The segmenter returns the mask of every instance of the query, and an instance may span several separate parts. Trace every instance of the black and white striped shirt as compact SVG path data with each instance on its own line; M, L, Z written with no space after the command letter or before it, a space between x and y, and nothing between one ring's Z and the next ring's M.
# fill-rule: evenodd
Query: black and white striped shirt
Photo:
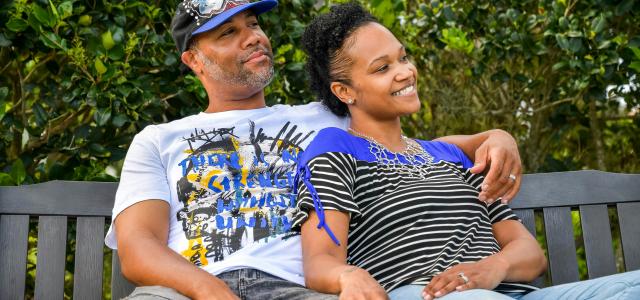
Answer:
M445 143L418 141L434 159L434 163L421 166L428 169L428 176L424 178L403 175L380 165L368 151L368 141L351 135L339 129L330 128L319 132L316 138L305 151L299 167L304 181L305 174L308 182L299 184L297 210L293 220L293 228L298 228L307 219L309 211L316 210L320 214L312 196L315 192L323 209L349 212L350 224L347 243L348 263L365 269L388 291L407 284L427 284L432 277L457 264L465 262L475 262L501 250L493 235L491 224L505 220L518 220L509 207L498 202L488 205L478 200L479 187L483 180L482 176L470 173L469 168L473 165L458 147ZM529 291L531 286L514 283L502 283L496 290L508 292Z

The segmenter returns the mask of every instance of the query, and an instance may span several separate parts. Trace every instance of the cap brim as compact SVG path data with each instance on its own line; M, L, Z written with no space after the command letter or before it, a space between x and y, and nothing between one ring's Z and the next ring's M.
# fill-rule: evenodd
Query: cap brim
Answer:
M278 2L277 0L263 0L263 1L248 3L249 4L240 5L225 11L211 19L193 32L192 36L211 30L215 28L237 14L246 10L250 9L257 15L261 14L270 10L277 6Z

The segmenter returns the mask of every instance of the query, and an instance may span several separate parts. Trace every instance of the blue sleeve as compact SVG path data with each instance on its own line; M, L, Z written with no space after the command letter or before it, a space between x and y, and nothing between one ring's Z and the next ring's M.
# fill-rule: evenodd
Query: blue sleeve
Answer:
M473 167L473 163L460 148L453 144L437 141L425 141L419 140L420 144L424 147L426 151L430 153L434 158L435 162L444 160L452 163L461 164L465 168L469 168Z

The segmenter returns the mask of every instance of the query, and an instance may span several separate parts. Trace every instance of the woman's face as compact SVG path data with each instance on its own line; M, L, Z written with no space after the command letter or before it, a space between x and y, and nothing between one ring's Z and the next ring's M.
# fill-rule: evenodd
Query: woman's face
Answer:
M353 62L350 71L351 85L347 88L355 101L354 105L349 105L350 114L354 117L365 114L369 117L379 120L386 120L413 113L419 110L421 104L418 97L416 85L417 81L417 71L414 65L409 61L404 47L386 27L376 23L370 23L359 28L353 32L346 44L348 48L345 54L350 56Z

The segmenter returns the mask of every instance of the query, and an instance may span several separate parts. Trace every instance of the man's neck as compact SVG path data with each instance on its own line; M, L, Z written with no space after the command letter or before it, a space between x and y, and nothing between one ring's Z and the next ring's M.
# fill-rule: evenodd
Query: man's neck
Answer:
M261 91L255 94L248 97L223 97L209 96L209 104L204 113L212 113L236 110L246 110L257 109L266 107L266 104L264 96L264 91Z

